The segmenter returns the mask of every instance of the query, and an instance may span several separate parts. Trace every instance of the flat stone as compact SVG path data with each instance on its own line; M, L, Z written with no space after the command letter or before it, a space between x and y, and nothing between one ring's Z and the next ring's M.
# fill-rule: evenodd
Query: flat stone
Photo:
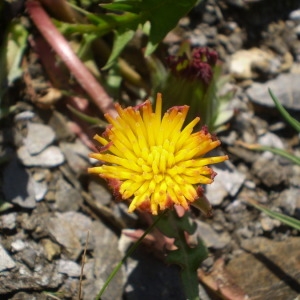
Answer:
M51 144L52 144L55 139L55 134L52 128L49 126L43 124L35 123L29 123L28 122L27 127L28 132L26 138L24 139L24 143L28 151L31 155L35 155L38 154L45 149Z
M214 179L213 183L205 186L205 190L206 190L205 194L209 201L213 205L220 205L225 197L228 195L234 197L240 189L243 184L245 180L245 175L236 170L234 166L230 163L222 164L222 168L214 166L213 165L213 170L218 174ZM224 178L230 178L230 180L224 180Z
M16 293L17 291L24 290L36 291L45 292L45 290L52 290L57 288L62 285L63 281L63 274L58 273L56 265L52 264L53 265L48 264L41 266L36 266L37 271L32 271L28 269L25 265L18 265L18 270L7 272L5 276L0 276L0 295L3 295L11 293ZM41 297L37 297L36 299L44 299ZM2 261L0 258L0 265ZM31 297L30 299L35 299Z
M46 256L46 258L50 261L52 261L54 257L59 255L61 253L60 246L58 244L54 243L49 239L43 239L42 238L41 243L43 246Z
M41 294L35 293L34 294L31 292L28 293L24 292L18 292L9 300L48 300L49 298L47 294L45 293L39 293Z
M51 236L55 239L55 241L66 248L68 257L73 260L76 260L81 252L82 249L81 244L73 228L74 224L70 222L64 218L64 214L56 213L55 217L51 217L46 223L46 228L49 232Z
M260 220L260 223L263 230L268 232L272 231L275 227L277 227L281 225L281 223L280 221L273 218L267 216L263 216Z
M63 214L63 218L72 225L73 230L75 234L81 243L83 245L87 244L86 243L88 231L92 231L93 224L92 219L87 216L79 212L69 211L70 212L66 212Z
M290 11L289 18L291 20L296 21L300 21L300 9L299 9L292 11L291 13Z
M24 165L30 167L36 166L37 167L55 167L60 165L65 162L65 158L63 154L59 148L55 146L50 146L43 151L36 155L31 155L28 150L26 146L21 146L17 151L18 156Z
M70 277L80 277L81 271L81 266L76 263L73 261L60 259L58 262L58 272L64 274L68 275Z
M226 268L230 273L234 281L248 294L250 299L262 300L271 299L275 300L290 299L296 299L300 291L300 256L299 251L300 237L290 237L282 241L275 241L260 237L249 240L244 240L241 247L248 251L243 253L230 261Z
M294 215L296 209L300 210L300 188L291 187L288 189L286 189L280 193L280 194L275 201L275 205L283 210L283 212L292 216Z
M9 255L6 251L2 246L0 243L0 272L6 270L13 269L16 265L14 261Z
M70 210L76 211L79 209L80 205L83 201L81 194L67 182L62 178L60 178L57 183L56 186L55 201L55 205L58 210L62 212L67 211L72 211Z
M21 258L24 263L31 269L33 270L35 266L35 262L38 255L36 251L32 248L29 246L21 252Z
M35 113L31 111L25 111L21 112L15 115L14 119L15 121L30 120L34 118L35 117Z
M81 141L77 139L74 143L61 142L60 145L59 145L65 156L68 163L68 164L75 174L80 174L87 171L86 170L87 168L90 164L88 156L91 151L91 150L84 145Z
M7 229L11 230L15 228L16 226L16 218L17 214L14 212L6 214L0 216L0 225L3 229Z
M88 187L89 192L93 197L96 202L98 202L103 205L108 205L112 200L112 194L103 185L104 181L101 181L101 179L98 180L94 179L96 180L91 180Z
M3 187L2 187L4 195L6 201L11 202L18 205L22 207L31 209L36 207L35 194L34 192L33 181L30 174L19 164L16 158L13 158L10 162L4 169L3 176Z
M118 249L118 238L113 231L102 223L104 222L94 221L90 230L90 238L93 242L93 263L92 270L88 270L89 272L93 272L94 276L91 278L90 276L83 281L83 298L88 300L95 298L99 291L99 287L102 287L105 282L117 263L122 259L122 256ZM122 299L124 280L124 271L122 267L121 269L112 280L111 284L107 288L103 297L103 299Z
M224 233L225 234L219 234L208 224L204 222L197 220L195 220L195 221L197 225L196 234L203 240L205 244L208 248L221 249L225 247L230 241L231 240L230 236Z
M11 247L13 251L18 252L23 250L26 246L26 245L21 239L17 239L17 240L11 243Z
M233 75L236 78L242 80L258 78L260 74L255 70L259 69L260 73L264 73L266 75L274 74L278 74L281 65L279 59L275 57L275 55L257 48L252 48L248 50L241 50L237 51L230 57L229 64L229 73Z
M275 107L273 100L269 94L268 89L270 88L274 94L285 108L296 110L300 110L300 84L299 86L300 78L300 74L292 73L282 73L274 79L268 81L264 83L255 82L251 86L247 91L250 100L257 104L269 107Z
M46 182L44 181L37 181L33 180L33 185L35 193L35 199L36 201L40 201L44 199L44 197L46 194L48 190L48 186Z
M273 159L272 160L268 159L263 156L260 156L254 163L252 167L252 171L255 176L260 179L263 184L269 187L276 186L277 186L283 183L287 183L289 179L291 171L289 166L283 166L279 164L277 160ZM280 172L277 171L280 170Z

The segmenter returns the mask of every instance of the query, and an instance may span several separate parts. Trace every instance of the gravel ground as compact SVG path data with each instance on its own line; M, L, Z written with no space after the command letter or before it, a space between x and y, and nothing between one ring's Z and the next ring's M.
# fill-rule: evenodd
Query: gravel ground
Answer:
M206 187L207 196L214 208L213 218L207 218L192 210L191 217L197 225L196 235L202 238L209 249L210 254L199 270L201 298L205 300L222 299L220 293L227 299L239 299L276 300L298 299L300 292L300 279L299 232L288 227L260 212L247 203L247 199L253 199L271 209L300 219L300 168L285 159L268 152L254 152L241 147L237 142L256 143L288 150L299 156L299 135L283 121L267 93L270 87L291 114L299 120L300 111L300 1L275 1L207 0L197 7L186 17L181 20L178 28L166 37L165 43L170 53L175 52L182 40L189 39L193 47L204 46L216 49L224 66L224 74L231 74L232 80L225 88L236 90L235 95L228 106L236 112L229 124L229 128L218 135L222 142L222 151L230 156L230 160L213 168L218 174L213 185ZM0 299L78 299L82 253L86 249L82 283L83 299L93 299L114 267L121 259L130 242L127 230L145 228L145 218L138 213L128 214L126 204L115 201L104 182L88 175L86 170L93 163L87 158L91 150L73 133L71 120L60 108L59 104L53 108L45 110L32 103L24 90L24 82L19 82L10 94L16 107L14 113L0 122L0 153L6 163L1 165L0 248ZM109 286L103 299L149 300L156 299L184 299L178 267L164 265L160 254L150 247L141 246L137 252L131 256ZM32 52L29 57L31 74L36 80L41 91L47 84L47 77Z

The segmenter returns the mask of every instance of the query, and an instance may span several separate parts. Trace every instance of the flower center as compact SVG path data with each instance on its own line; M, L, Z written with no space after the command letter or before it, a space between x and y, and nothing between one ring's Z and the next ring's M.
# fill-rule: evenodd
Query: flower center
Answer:
M137 163L141 166L143 173L141 174L145 180L150 180L154 179L155 182L158 183L163 179L163 175L170 169L174 166L174 148L167 139L162 145L156 146L152 146L149 151L141 151L146 154L138 159Z

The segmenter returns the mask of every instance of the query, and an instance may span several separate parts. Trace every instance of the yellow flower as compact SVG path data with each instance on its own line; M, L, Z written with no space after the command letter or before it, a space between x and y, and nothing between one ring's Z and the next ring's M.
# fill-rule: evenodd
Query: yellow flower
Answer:
M182 129L189 107L185 106L177 106L170 109L161 118L162 98L158 93L155 112L153 112L151 103L148 99L141 106L123 108L117 103L116 108L118 115L115 119L109 115L104 115L110 124L102 137L96 134L94 139L103 145L99 153L93 153L89 156L102 162L102 165L88 169L89 173L95 173L108 180L110 184L123 199L132 199L128 211L132 212L137 208L150 212L155 215L159 212L176 204L188 209L190 203L196 200L202 194L197 184L211 184L216 173L206 165L223 162L229 158L227 156L203 157L206 153L220 145L220 141L207 132L205 127L198 132L192 133L194 127L200 120L199 116Z

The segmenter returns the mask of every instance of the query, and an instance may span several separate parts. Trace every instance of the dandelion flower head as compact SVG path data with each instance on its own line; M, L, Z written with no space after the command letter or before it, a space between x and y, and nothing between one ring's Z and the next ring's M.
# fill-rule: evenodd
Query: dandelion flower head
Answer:
M141 105L134 107L128 107L124 109L117 103L116 108L118 115L115 119L107 113L106 118L110 124L102 136L95 135L94 139L102 145L99 153L93 153L89 156L98 160L103 164L88 169L89 173L94 173L107 180L121 198L131 200L128 211L132 212L136 209L148 211L155 215L159 212L171 207L176 204L188 209L190 203L199 198L200 193L199 184L211 184L216 173L207 165L223 162L229 158L226 156L204 157L205 154L220 145L220 141L210 134L205 127L193 134L193 129L200 120L199 116L183 128L184 123L189 107L185 106L176 106L170 109L162 116L162 97L158 93L154 112L151 103L148 99Z

